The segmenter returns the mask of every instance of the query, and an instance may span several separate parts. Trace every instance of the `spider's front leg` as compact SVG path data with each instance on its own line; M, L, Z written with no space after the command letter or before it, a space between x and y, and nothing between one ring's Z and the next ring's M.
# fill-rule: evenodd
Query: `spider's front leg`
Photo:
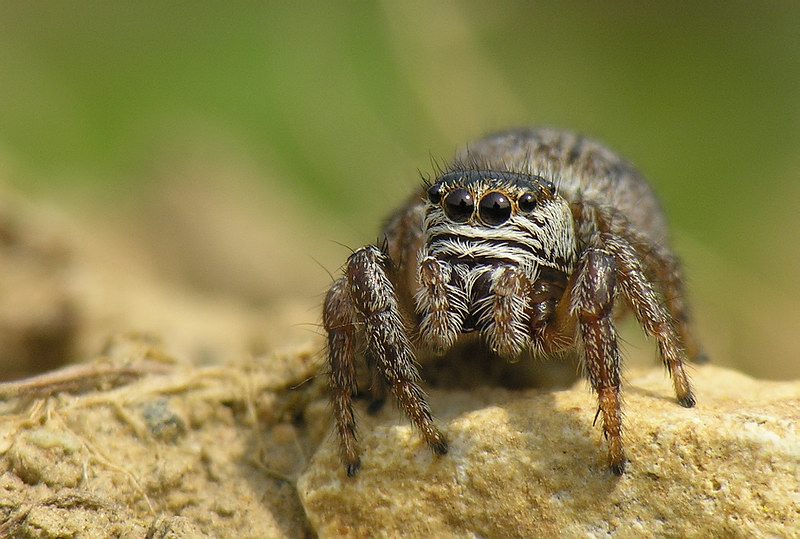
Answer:
M613 310L616 291L616 265L613 256L601 249L589 248L585 252L580 261L571 304L571 311L578 320L579 333L582 341L585 366L592 386L599 398L599 412L602 416L604 434L609 446L609 463L613 474L620 475L624 472L626 460L622 438L622 420L620 390L620 358L613 318Z
M367 350L367 355L375 362L375 366L400 406L436 454L447 453L447 443L444 436L435 425L423 392L418 384L419 376L410 342L407 335L394 287L387 272L391 271L391 259L376 246L368 246L354 252L348 260L346 278L336 282L326 298L324 322L329 334L329 354L334 411L344 462L349 476L355 475L360 467L359 453L355 438L355 423L352 411L352 396L356 389L353 347L356 323L361 326ZM353 314L348 321L346 311Z

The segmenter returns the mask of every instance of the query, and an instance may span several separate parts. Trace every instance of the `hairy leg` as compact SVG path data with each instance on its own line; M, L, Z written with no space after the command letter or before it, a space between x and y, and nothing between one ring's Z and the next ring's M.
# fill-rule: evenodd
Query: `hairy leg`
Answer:
M684 351L669 314L659 301L659 297L652 285L647 279L634 249L629 243L619 237L604 234L602 242L615 259L617 267L620 288L626 297L645 332L656 338L663 361L671 373L675 391L678 401L682 406L691 407L695 406L695 400L689 380L684 368Z
M626 460L622 438L620 362L616 333L613 321L613 311L616 282L616 267L614 259L610 254L600 249L589 248L580 259L570 310L576 316L583 349L583 357L590 382L598 396L599 412L602 416L604 434L609 446L609 464L613 474L620 475L624 472Z
M323 312L323 324L328 334L328 357L330 373L330 386L332 407L340 446L341 454L348 476L355 476L360 466L359 450L356 438L356 424L352 406L352 399L356 391L356 370L354 362L355 336L355 315L348 292L348 283L345 277L335 281L326 295Z
M704 354L694 331L689 308L686 297L683 272L678 258L664 245L655 243L642 234L632 229L630 223L622 215L613 215L599 210L602 219L606 224L606 231L609 235L624 239L634 250L641 262L642 268L648 279L658 288L679 338L689 359L702 364L708 360Z
M702 350L693 327L690 310L686 300L683 271L679 259L658 245L647 248L647 254L644 258L651 273L658 284L680 340L684 347L688 358L697 363L704 363L709 360Z
M378 363L375 357L367 351L365 357L368 368L371 383L369 391L369 403L367 411L371 416L379 413L385 404L388 393L387 384L380 369L378 367Z
M708 361L697 338L691 321L690 310L686 299L683 274L679 260L666 245L655 243L645 235L634 229L625 216L589 202L581 202L573 205L573 213L578 221L586 224L588 230L598 230L608 237L621 238L632 248L648 281L653 283L665 302L667 312L678 336L678 340L688 357L695 362L703 363Z
M374 358L377 367L400 407L419 430L425 440L436 454L447 453L447 443L444 436L435 425L423 392L418 384L419 376L414 356L399 307L394 287L388 275L390 264L388 256L375 246L368 246L357 251L349 258L347 272L350 296L363 328L368 354Z
M620 288L625 295L639 322L647 334L656 337L662 359L670 372L678 401L682 406L691 407L695 405L695 400L688 377L684 368L685 346L677 332L668 308L662 305L661 298L648 277L648 271L657 273L655 266L661 263L669 264L668 259L674 260L668 249L654 245L643 236L634 230L623 215L611 212L607 209L590 203L574 205L573 211L580 223L582 229L600 231L592 240L613 255L616 263ZM667 286L661 291L673 295L676 308L684 307L683 314L688 321L687 309L682 301L682 290L676 291ZM655 262L646 267L640 261L649 257ZM680 273L673 273L671 279L680 282ZM667 271L666 267L661 269L662 273Z

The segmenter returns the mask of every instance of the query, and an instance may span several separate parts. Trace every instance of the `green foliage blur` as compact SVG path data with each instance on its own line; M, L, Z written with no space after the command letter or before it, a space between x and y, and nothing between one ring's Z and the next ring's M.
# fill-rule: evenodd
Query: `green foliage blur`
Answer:
M360 244L374 239L381 218L404 199L434 159L446 159L460 145L488 131L511 126L543 124L573 129L604 141L642 168L664 200L699 300L712 312L725 312L732 301L742 313L739 318L712 317L711 330L725 335L726 350L738 350L737 339L758 324L772 324L760 339L771 341L797 328L798 217L795 208L800 186L800 2L430 2L401 0L382 2L3 2L0 6L0 154L24 172L11 179L28 192L71 189L130 192L147 183L145 172L158 155L196 145L234 144L308 204L306 209L323 228L326 218L346 223L355 231L351 238L331 238ZM759 351L765 343L753 342L747 350Z

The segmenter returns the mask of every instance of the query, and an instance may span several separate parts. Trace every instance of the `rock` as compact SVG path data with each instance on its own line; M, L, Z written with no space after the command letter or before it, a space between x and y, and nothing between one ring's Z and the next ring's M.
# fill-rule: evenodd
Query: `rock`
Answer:
M0 386L0 418L0 537L303 537L310 532L293 483L312 452L294 419L311 398L320 398L319 383L314 383L316 342L288 357L277 354L220 366L199 367L166 355L158 344L148 340L128 343L117 340L104 357L78 367L69 367L35 379ZM48 383L58 390L48 395L45 390Z
M362 472L354 479L346 478L333 436L327 436L298 484L299 496L313 528L320 536L491 537L565 536L569 537L640 536L706 537L793 536L800 534L800 382L776 383L758 381L729 370L707 366L693 369L698 405L695 409L681 409L670 394L671 385L660 369L635 374L625 386L625 440L630 461L626 475L618 479L608 471L599 427L591 427L597 404L583 382L569 390L552 392L485 389L469 392L431 391L431 404L450 440L450 452L445 457L435 458L399 413L391 408L372 419L361 410L360 438L364 450Z
M688 410L676 405L662 369L638 372L626 386L626 441L631 463L623 478L614 477L605 466L606 451L598 428L591 427L596 402L584 383L559 391L483 388L430 390L431 403L451 441L450 454L435 458L400 414L390 406L372 418L359 400L364 467L356 479L347 478L339 461L318 360L319 341L311 340L304 349L205 368L166 354L155 340L135 341L118 340L96 361L0 388L0 492L0 537L198 537L408 536L413 537L464 536L490 537L571 536L792 536L800 532L800 442L797 431L800 384L760 382L712 365L694 369L699 406ZM48 382L59 391L46 393Z
M203 535L189 519L182 517L172 516L174 517L161 517L154 521L149 530L146 539L180 539L196 537L202 537Z
M9 452L9 457L12 471L27 484L34 485L41 483L51 486L68 487L76 487L81 480L83 468L81 460L76 457L80 454L81 442L77 437L66 431L49 428L42 428L27 431L17 437Z

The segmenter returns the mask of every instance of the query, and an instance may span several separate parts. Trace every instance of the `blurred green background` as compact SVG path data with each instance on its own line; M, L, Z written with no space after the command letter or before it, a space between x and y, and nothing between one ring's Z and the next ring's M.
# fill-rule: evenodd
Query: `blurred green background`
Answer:
M50 2L0 3L0 158L4 180L32 196L116 208L134 208L177 174L184 190L196 176L236 185L245 175L263 199L264 234L284 238L270 258L274 282L294 269L278 264L286 256L313 267L312 256L333 272L348 251L329 247L334 241L356 246L375 239L381 219L404 199L435 158L448 158L458 146L489 131L509 126L544 124L577 130L606 142L642 168L662 197L674 227L677 247L685 260L697 316L714 360L769 378L800 377L800 302L797 201L800 195L800 5L796 2L387 2ZM317 268L305 293L323 290L329 277Z

